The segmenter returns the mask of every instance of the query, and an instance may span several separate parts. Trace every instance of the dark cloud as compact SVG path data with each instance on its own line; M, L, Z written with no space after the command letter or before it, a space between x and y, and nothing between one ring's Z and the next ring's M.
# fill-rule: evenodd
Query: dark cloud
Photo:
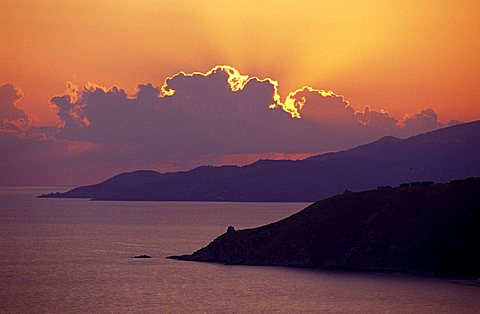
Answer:
M26 139L26 138L39 140L54 136L58 130L56 126L45 127L36 127L32 126L29 117L23 110L19 109L16 105L23 96L19 89L10 84L5 84L0 86L0 136L10 136L14 138L19 138Z
M436 129L442 126L442 125L438 120L437 114L435 112L432 108L427 108L419 113L412 115L406 115L400 122L404 127L407 130L412 133L420 133L429 130Z
M96 175L106 177L114 172L145 168L164 170L187 169L196 165L214 163L224 160L250 160L256 156L270 156L276 154L305 154L343 149L368 142L386 135L391 135L404 137L441 127L434 110L430 109L397 120L386 112L378 112L367 107L358 112L342 95L307 87L292 92L281 102L276 81L242 75L232 67L222 66L213 69L207 73L179 73L167 79L163 86L155 86L150 83L139 85L134 95L128 95L122 88L114 87L108 89L90 83L81 89L70 86L68 94L54 97L50 100L57 108L60 123L57 129L40 129L30 127L22 149L38 146L33 138L43 134L44 149L55 151L56 157L49 159L45 157L44 164L63 169L58 173L67 173L82 167L90 169L97 165ZM21 95L12 85L3 85L1 97L2 107L9 108L1 113L7 122L16 119L28 120L27 115L14 106Z
M301 89L289 94L285 103L292 101L300 116L303 119L311 120L324 125L341 123L342 124L354 124L357 122L355 116L355 109L345 100L343 96L334 93L330 91L317 90L309 87L305 87Z
M364 125L369 127L371 129L377 130L380 132L389 132L398 128L397 126L398 122L395 118L390 116L387 112L379 112L370 110L370 107L366 106L362 112L357 112L355 115L359 122Z
M16 103L23 97L21 91L10 84L5 84L0 86L0 131L7 132L13 132L18 131L24 126L28 123L28 117L23 110L16 107Z

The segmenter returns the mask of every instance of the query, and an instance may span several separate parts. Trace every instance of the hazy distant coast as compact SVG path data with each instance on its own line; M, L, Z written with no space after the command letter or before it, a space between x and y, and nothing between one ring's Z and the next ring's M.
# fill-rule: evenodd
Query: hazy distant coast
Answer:
M286 201L311 202L340 193L347 189L354 191L373 189L379 186L394 186L404 182L423 181L447 182L451 180L480 175L480 121L456 125L404 139L385 137L372 143L343 151L319 155L302 160L261 160L246 166L199 167L186 172L162 173L146 170L120 174L98 184L76 188L64 193L53 193L41 196L52 198L88 198L96 200L169 201L226 201L281 202Z

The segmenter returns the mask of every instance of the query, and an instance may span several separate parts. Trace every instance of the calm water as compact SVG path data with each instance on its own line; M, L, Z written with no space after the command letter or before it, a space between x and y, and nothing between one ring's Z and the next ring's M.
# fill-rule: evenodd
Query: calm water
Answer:
M248 267L174 261L163 259L169 255L189 253L205 245L231 225L237 228L254 227L283 218L303 208L307 204L295 203L204 203L182 202L95 202L84 200L36 199L35 195L59 189L11 189L0 189L0 312L136 312L290 312L377 312L392 313L415 312L445 313L480 312L480 287L472 283L396 274L348 273L276 267ZM133 259L129 257L142 254L151 255L152 259Z

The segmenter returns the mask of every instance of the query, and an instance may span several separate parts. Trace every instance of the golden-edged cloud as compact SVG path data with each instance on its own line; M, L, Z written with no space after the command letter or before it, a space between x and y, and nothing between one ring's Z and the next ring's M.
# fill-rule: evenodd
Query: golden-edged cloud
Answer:
M277 152L300 153L337 149L347 145L368 141L386 135L405 136L440 127L436 114L430 109L398 119L383 111L378 112L367 107L358 112L344 97L333 92L305 86L289 93L283 100L278 91L278 82L270 78L262 78L242 74L232 66L215 66L207 72L179 73L167 78L161 87L156 87L149 83L138 85L136 94L129 97L123 89L115 86L108 88L89 83L82 89L71 89L69 94L52 98L52 102L57 108L61 126L58 137L70 140L82 140L105 144L120 143L138 143L162 148L162 152L204 154L229 154Z
M357 111L344 96L328 91L305 86L291 92L282 98L278 90L279 83L273 79L246 75L231 66L221 65L206 72L178 73L169 77L158 88L150 83L138 85L136 93L130 96L122 89L115 86L108 88L90 83L81 88L69 84L67 92L63 95L52 97L51 102L56 108L60 123L56 127L42 129L29 126L22 131L27 137L20 139L23 151L28 151L28 147L32 147L32 156L38 155L38 134L43 134L44 147L51 150L52 158L47 158L48 151L42 152L44 166L53 162L63 171L75 173L72 169L95 165L100 169L95 175L105 177L117 171L147 168L166 170L186 169L201 164L208 164L231 160L241 163L241 158L249 162L257 156L306 156L313 153L343 149L372 141L386 135L391 135L403 137L441 127L434 110L430 109L397 119L382 111L376 111L366 107L361 111ZM25 118L26 114L14 109L20 93L12 85L1 89L9 92L2 93L0 112L10 112L9 117ZM0 165L2 170L7 163L5 159Z

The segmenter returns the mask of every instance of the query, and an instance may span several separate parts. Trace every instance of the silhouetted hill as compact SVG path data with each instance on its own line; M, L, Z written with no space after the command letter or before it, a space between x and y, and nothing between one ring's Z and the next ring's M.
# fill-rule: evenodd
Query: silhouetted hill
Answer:
M89 198L99 200L230 201L313 201L340 193L347 189L355 191L374 188L380 185L384 186L395 185L405 182L428 180L438 182L446 182L453 179L480 175L480 121L457 125L415 136L404 140L392 137L386 137L372 143L343 151L324 154L297 161L283 160L261 160L246 166L199 167L189 171L163 174L152 171L140 171L122 174L96 185L80 187L64 193L56 193L42 196L47 197Z
M231 227L207 246L189 255L168 257L175 259L245 265L273 265L364 270L378 270L424 272L462 276L480 276L480 186L480 178L471 178L444 184L434 184L430 182L421 182L406 184L393 188L385 188L363 192L349 192L316 202L296 214L277 222L257 228L236 231Z

